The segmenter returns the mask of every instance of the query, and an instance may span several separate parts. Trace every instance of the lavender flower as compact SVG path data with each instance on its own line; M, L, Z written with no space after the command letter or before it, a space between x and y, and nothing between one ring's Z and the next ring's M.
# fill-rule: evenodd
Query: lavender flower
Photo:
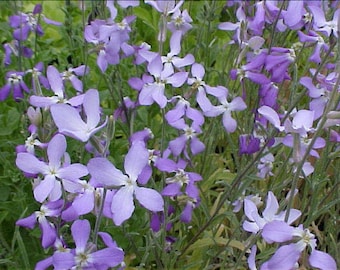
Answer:
M232 118L231 113L234 111L240 111L245 110L247 106L246 105L241 97L238 97L234 98L230 103L227 99L228 93L228 89L224 88L225 94L222 96L217 96L218 100L222 104L217 106L212 106L209 110L204 112L204 115L211 117L215 117L219 115L223 114L223 125L225 128L227 132L233 132L236 130L237 124L236 120ZM219 88L222 89L222 87Z
M170 84L174 87L178 87L182 86L187 79L187 72L181 72L173 73L173 71L169 69L165 69L162 63L160 55L158 56L150 62L148 66L148 71L154 76L154 80L152 83L148 83L144 85L139 94L139 103L142 105L150 105L156 102L161 108L165 107L167 103L167 99L164 93L166 84Z
M85 113L87 118L86 122L83 121L78 111L73 107L69 105L65 104L55 104L50 108L53 119L60 132L66 135L74 138L83 142L87 142L90 138L92 136L106 125L106 121L98 127L100 120L100 111L99 96L98 91L94 89L90 89L84 94L83 107ZM69 121L65 121L66 118Z
M44 178L34 189L34 197L39 202L43 202L47 197L51 201L56 201L62 196L62 186L60 181L63 181L63 186L67 191L68 181L75 181L88 174L87 168L83 165L78 163L74 164L64 164L64 157L66 154L66 140L64 136L60 134L56 134L49 143L47 149L48 163L41 161L36 157L30 153L18 153L17 155L16 164L19 169L26 173L33 174L42 174Z
M314 235L308 229L304 229L302 225L296 228L288 225L288 224L282 221L272 221L264 226L262 235L266 242L271 243L275 242L278 243L282 243L290 241L290 244L287 244L280 247L271 258L261 266L260 270L272 270L276 269L289 270L293 269L300 257L302 252L309 246L312 249L308 260L311 266L323 270L336 270L337 268L335 260L331 256L324 252L316 250L316 240Z
M63 206L63 200L58 200L53 202L49 202L42 204L39 211L36 211L31 215L25 218L19 219L16 223L17 226L21 226L26 227L32 229L34 228L37 221L42 232L42 243L43 249L52 246L55 242L57 238L57 232L55 227L53 223L48 220L48 217L59 217L60 213Z
M41 16L45 22L45 23L54 25L59 26L62 24L59 22L54 21L47 18L42 14L42 8L41 4L37 4L34 8L34 10L30 13L19 13L19 15L14 15L9 18L11 28L15 28L15 29L13 33L13 37L17 40L27 40L28 36L30 32L35 32L39 35L41 36L43 35L43 31L40 24L39 25L38 17Z
M135 196L142 206L153 212L163 211L163 199L159 193L152 189L138 186L137 181L142 171L148 162L149 154L143 143L139 141L134 141L125 158L124 166L126 174L117 169L111 162L104 158L94 158L89 161L88 168L91 175L95 178L96 182L107 188L119 188L112 198L111 209L114 223L117 225L121 225L125 220L129 219L134 211L135 205L134 207L133 197Z
M13 91L13 96L16 102L20 101L23 97L24 97L23 92L24 91L28 93L31 91L29 89L23 80L24 72L9 71L6 75L7 84L0 89L0 101L1 101L5 100L8 96L11 90Z
M113 245L111 245L101 250L97 250L97 248L92 242L88 242L90 235L91 228L88 220L76 220L72 225L71 230L72 234L76 247L73 249L69 249L64 252L55 252L53 256L53 266L57 269L71 269L75 268L88 269L108 269L116 266L122 263L124 258L124 254L123 250ZM104 238L107 242L107 236L105 233ZM111 240L109 243L113 242Z
M244 210L245 214L249 220L244 221L243 225L243 229L246 231L251 232L255 234L259 231L263 229L266 224L275 220L283 221L285 219L286 211L282 211L278 213L279 205L277 200L273 193L270 190L267 197L266 206L262 214L264 217L259 217L258 210L255 204L252 200L246 199L244 201ZM293 223L301 214L300 210L295 209L291 209L289 213L289 218L288 216L287 224Z
M65 92L62 78L58 70L53 66L48 66L47 71L47 76L48 82L44 82L45 84L48 83L53 91L55 95L50 97L39 96L37 95L32 95L29 100L31 105L38 107L47 108L54 104L61 103L68 103L72 105L73 106L77 106L83 103L83 100L84 96L82 95L77 96L73 97L68 100L65 96Z

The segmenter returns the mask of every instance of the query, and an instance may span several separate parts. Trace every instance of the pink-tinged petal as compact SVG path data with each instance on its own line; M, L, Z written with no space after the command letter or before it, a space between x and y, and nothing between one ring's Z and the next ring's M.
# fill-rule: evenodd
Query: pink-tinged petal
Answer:
M263 217L267 220L272 220L275 215L277 214L279 207L278 201L273 193L274 192L269 191L268 194L266 203L266 207L263 212Z
M148 151L145 147L144 143L140 142L141 141L137 141L132 144L125 158L124 165L125 171L129 176L132 180L137 180L138 176L142 171L144 167L148 164L149 155Z
M107 248L94 252L90 255L92 260L90 261L94 263L94 265L99 266L106 265L104 266L114 267L122 263L124 259L124 253L122 249L118 248L110 247L112 248ZM101 268L97 268L95 269L99 269Z
M76 163L62 168L58 170L58 177L68 180L77 180L81 177L85 176L88 174L88 170L87 167L81 164Z
M290 244L281 247L277 250L270 260L266 262L261 266L260 270L289 270L294 269L295 264L298 260L300 256L300 251L297 249L295 244Z
M85 193L76 197L73 202L72 205L74 209L77 213L78 215L82 215L86 214L90 212L94 209L94 193L90 191L86 191Z
M53 256L53 264L54 268L59 270L66 269L72 269L72 267L76 265L75 259L73 254L69 252L55 252Z
M34 213L29 216L25 218L20 219L16 221L16 225L19 226L20 226L32 229L34 228L37 222L37 217L35 213Z
M63 104L56 104L50 107L52 117L60 132L64 134L84 142L88 140L89 137L87 131L87 126L81 118L77 110L69 105ZM64 120L67 119L67 121Z
M263 227L262 236L267 243L271 243L276 242L280 243L288 241L294 238L293 237L294 228L285 223L287 222L274 220L274 221L268 223Z
M87 126L91 129L96 127L100 120L100 112L99 99L99 95L98 91L94 89L89 89L85 94L83 102L84 111L85 111L87 118Z
M76 247L76 253L79 253L84 252L89 238L91 229L90 226L90 224L88 220L76 220L72 225L71 230L72 234Z
M57 236L56 229L53 227L52 226L47 219L43 219L40 223L40 227L42 231L42 246L43 248L47 248L51 246L55 243Z
M64 95L64 87L62 79L60 74L58 70L53 66L48 66L47 71L47 77L52 90L58 97L63 97Z
M105 186L121 186L126 184L127 176L123 174L120 170L116 169L114 165L109 161L105 158L92 158L87 165L90 175L95 178L97 183L98 183Z
M324 252L316 250L315 250L313 251L312 251L309 257L309 262L311 266L322 270L336 270L337 268L337 266L335 260L328 254Z
M127 186L128 187L123 187L118 190L114 195L112 199L111 209L113 216L113 222L114 220L115 225L119 226L125 221L130 218L135 208L133 198L133 191L134 193L133 187Z
M37 201L41 203L47 198L52 191L54 187L55 183L56 180L54 176L50 175L47 175L44 180L41 181L38 186L35 187L34 192L34 196Z
M164 190L160 193L164 196L175 196L181 194L181 185L178 183L172 183L168 185L163 189Z
M237 127L237 124L236 120L231 117L231 113L230 111L226 111L223 115L222 121L225 128L227 132L231 133L235 131Z
M21 170L24 172L28 173L33 174L43 173L48 171L48 166L43 162L39 160L33 155L29 153L18 153L17 155L16 162L16 166Z
M280 125L280 120L279 116L275 110L268 106L264 105L265 106L261 106L258 110L258 112L264 116L270 123L274 125L274 127L275 127L281 131L285 130L284 129L284 127Z
M196 63L192 65L191 74L195 77L201 79L203 78L205 74L205 70L203 66L200 64Z
M58 134L54 136L49 143L47 149L47 153L50 167L51 166L57 168L60 166L62 157L63 157L66 151L66 147L67 147L65 138L62 134Z

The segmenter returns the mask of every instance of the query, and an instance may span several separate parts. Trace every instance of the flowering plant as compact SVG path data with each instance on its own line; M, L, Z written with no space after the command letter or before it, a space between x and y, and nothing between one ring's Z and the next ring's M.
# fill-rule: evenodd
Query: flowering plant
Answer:
M269 270L316 269L337 270L339 229L337 218L339 205L338 186L340 95L338 1L175 1L171 0L81 1L60 2L10 1L0 3L3 30L3 68L0 72L3 83L0 89L1 194L0 245L0 262L8 265L8 269L161 269L254 269Z

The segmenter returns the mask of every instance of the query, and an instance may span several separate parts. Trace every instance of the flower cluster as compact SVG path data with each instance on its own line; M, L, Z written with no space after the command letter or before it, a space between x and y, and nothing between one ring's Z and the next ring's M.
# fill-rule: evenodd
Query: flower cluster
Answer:
M195 212L203 203L208 227L229 201L242 194L233 204L235 216L243 207L242 229L252 235L253 242L248 260L249 269L257 269L255 264L261 264L260 270L290 270L308 266L328 270L336 270L334 258L317 248L316 234L308 227L310 221L302 210L294 209L292 202L300 180L306 186L315 184L316 164L323 157L322 150L338 152L327 145L329 141L339 142L339 74L334 40L338 38L339 11L330 2L328 14L321 2L303 1L286 3L278 1L227 1L224 9L234 8L236 22L219 22L215 29L219 34L206 48L231 31L226 47L238 52L236 59L225 59L226 64L204 61L197 51L199 47L187 51L186 40L191 32L198 33L185 1L120 1L106 0L102 16L90 17L83 30L88 55L75 66L68 65L64 70L59 66L37 61L36 52L29 47L31 34L43 38L44 32L40 20L57 27L62 24L46 18L42 13L42 5L38 4L31 13L19 13L8 18L14 40L4 45L4 66L11 68L6 74L6 83L0 90L0 101L5 101L12 91L15 102L26 101L28 125L25 143L16 147L16 165L32 183L34 200L40 205L40 209L17 221L16 225L33 229L38 223L41 233L41 246L48 251L48 257L37 263L36 269L110 269L114 267L124 267L129 250L122 250L129 245L115 242L109 233L119 231L130 237L129 227L133 221L140 220L141 231L150 226L150 236L142 239L147 242L153 241L162 254L170 253L184 243L174 235L180 227L191 228L188 224L195 220ZM223 188L211 180L200 167L216 167L217 159L223 168ZM155 40L143 40L135 30L140 23L152 25L155 32ZM260 197L251 195L254 186L269 187L265 209L259 214ZM286 200L280 203L275 195L285 184L289 192ZM272 251L273 255L256 260L257 247ZM274 183L281 171L281 167L287 170L288 179L283 183ZM286 34L287 42L275 43L275 35ZM149 21L144 8L152 18L159 18L158 29ZM212 130L221 135L223 147L212 136ZM164 267L157 250L154 259L160 268ZM225 174L236 175L232 183L225 183ZM310 69L298 68L307 58L311 65ZM215 196L213 211L205 204ZM13 55L18 62L18 71L13 70ZM22 64L23 58L30 58L29 68ZM207 177L213 187L203 186ZM216 196L201 194L210 189ZM91 81L90 77L100 78L99 82ZM71 236L64 237L69 227ZM120 72L128 67L128 75ZM115 87L116 78L123 79ZM270 40L266 29L272 30ZM307 256L309 261L300 259Z

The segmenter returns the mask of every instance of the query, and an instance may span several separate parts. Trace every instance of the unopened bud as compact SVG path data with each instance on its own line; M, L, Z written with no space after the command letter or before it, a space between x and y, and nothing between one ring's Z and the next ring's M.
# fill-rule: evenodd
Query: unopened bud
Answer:
M29 107L27 111L27 115L31 123L32 124L38 127L41 124L42 118L40 110L40 108L38 108L34 109L33 107Z

